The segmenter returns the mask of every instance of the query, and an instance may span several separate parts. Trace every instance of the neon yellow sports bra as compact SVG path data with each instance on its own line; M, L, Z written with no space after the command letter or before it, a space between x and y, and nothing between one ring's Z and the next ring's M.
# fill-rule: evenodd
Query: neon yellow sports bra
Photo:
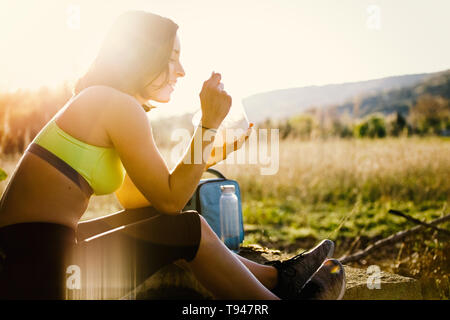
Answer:
M91 145L77 139L68 134L56 125L55 120L51 120L34 139L31 144L35 143L48 150L66 163L83 177L87 182L95 195L102 195L112 193L122 185L125 174L125 170L117 152L114 148L102 147Z

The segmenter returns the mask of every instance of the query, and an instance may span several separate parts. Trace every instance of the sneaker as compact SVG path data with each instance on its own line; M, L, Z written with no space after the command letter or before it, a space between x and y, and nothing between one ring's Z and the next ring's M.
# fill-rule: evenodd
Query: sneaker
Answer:
M299 294L299 299L310 300L341 300L345 292L346 285L344 268L338 260L332 259L327 259L306 284Z
M278 271L278 281L276 287L270 291L282 299L298 299L297 297L300 291L308 281L319 268L325 260L333 255L334 251L334 244L332 240L325 239L312 249L295 256L293 258L283 261L269 261L264 264L274 266Z

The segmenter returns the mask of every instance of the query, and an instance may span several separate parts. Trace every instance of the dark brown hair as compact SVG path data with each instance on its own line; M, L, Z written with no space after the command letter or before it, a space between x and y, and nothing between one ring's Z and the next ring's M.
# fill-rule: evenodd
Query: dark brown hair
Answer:
M148 85L162 73L166 72L166 82L168 78L168 67L178 26L170 19L144 11L127 11L119 16L112 25L104 40L97 56L84 76L77 80L72 94L77 94L87 87L95 85L102 85L109 86L131 95L138 93Z

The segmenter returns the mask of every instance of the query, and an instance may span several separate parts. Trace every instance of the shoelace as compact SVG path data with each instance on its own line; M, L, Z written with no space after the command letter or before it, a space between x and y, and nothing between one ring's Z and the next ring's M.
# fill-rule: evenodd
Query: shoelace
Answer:
M292 265L298 262L304 258L307 251L304 251L290 259L279 264L281 267L281 272L290 278L294 278L294 281L289 281L287 284L287 290L292 293L294 294L298 294L301 290L299 283L295 280L297 273L297 271Z
M291 296L297 296L303 288L304 284L301 287L299 282L295 280L298 271L292 266L305 258L305 254L309 251L306 250L285 261L276 260L272 261L269 261L264 264L269 265L276 267L279 272L287 277L287 278L294 279L294 281L290 281L288 280L284 282L285 289L289 292Z
M300 254L298 254L292 258L285 262L296 262L301 259L304 258L305 255L307 251L305 251L301 252Z
M305 255L307 251L305 251L284 262L282 262L283 265L287 267L291 267L294 264L305 258ZM296 271L295 268L294 271Z

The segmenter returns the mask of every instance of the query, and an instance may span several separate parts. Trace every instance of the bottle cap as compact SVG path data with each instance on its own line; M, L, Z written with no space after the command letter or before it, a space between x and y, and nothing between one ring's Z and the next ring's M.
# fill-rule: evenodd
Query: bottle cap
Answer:
M224 185L220 186L220 187L223 193L224 192L235 192L235 186L233 185Z

